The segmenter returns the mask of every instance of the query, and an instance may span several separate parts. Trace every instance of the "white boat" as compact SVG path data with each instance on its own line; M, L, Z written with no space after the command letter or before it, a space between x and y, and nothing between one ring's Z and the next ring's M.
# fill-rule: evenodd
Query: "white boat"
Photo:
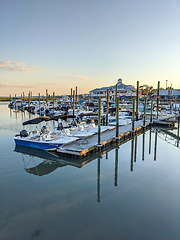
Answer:
M39 131L35 131L29 132L29 133L25 130L20 131L20 134L16 135L14 138L16 145L21 146L32 148L34 148L44 150L54 150L61 146L78 140L79 138L71 136L63 135L59 135L58 137L54 138L54 137L51 133L50 135L49 129L45 126L44 125L39 133ZM23 125L34 124L40 123L41 122L50 120L50 118L46 117L41 117L34 119L24 122Z

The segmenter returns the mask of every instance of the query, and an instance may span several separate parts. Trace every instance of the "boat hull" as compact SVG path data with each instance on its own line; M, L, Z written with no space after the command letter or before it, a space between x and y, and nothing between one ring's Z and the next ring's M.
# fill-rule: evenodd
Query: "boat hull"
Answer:
M63 143L51 142L36 141L26 140L22 138L19 138L19 139L15 137L14 140L16 144L16 145L32 148L44 150L54 150L63 145Z

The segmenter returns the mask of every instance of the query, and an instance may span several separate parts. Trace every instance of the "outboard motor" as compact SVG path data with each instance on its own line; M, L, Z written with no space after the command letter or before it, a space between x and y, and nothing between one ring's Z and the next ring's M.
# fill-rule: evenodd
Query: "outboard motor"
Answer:
M44 134L48 134L49 133L49 129L45 126L44 125L41 129L41 132Z
M20 133L20 137L27 137L28 136L28 132L24 129L25 130L21 130Z
M63 123L59 122L61 123L58 123L57 131L58 130L63 130L64 126Z
M77 122L73 120L71 123L72 126L77 126Z
M86 124L90 124L91 123L91 119L89 118L86 119Z

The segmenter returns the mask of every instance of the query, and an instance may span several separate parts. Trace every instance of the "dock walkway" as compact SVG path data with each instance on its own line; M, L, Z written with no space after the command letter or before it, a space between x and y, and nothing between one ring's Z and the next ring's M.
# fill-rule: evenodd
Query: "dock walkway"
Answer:
M109 130L103 133L101 133L101 142L99 146L98 143L98 135L94 135L90 137L83 140L80 140L66 145L62 147L57 149L57 152L61 155L70 156L70 154L73 158L74 156L79 157L83 157L90 153L98 151L103 149L109 146L117 141L122 141L126 140L126 139L136 135L140 132L148 127L150 123L151 122L147 120L145 126L143 126L143 120L139 120L134 122L134 132L132 132L132 126L131 124L119 127L119 135L117 139L116 136L116 128L112 130Z

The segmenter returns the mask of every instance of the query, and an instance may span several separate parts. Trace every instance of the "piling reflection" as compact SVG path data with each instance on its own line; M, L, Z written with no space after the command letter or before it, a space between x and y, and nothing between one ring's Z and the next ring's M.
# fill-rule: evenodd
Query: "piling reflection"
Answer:
M136 162L137 154L137 135L135 138L135 149L134 158L134 162Z
M119 185L117 184L118 178L118 148L116 148L115 151L115 173L114 182L114 186L115 186Z
M119 170L118 169L119 164L118 159L124 153L123 147L118 147L124 143L120 142L103 151L93 155L88 155L87 158L70 158L64 157L66 158L59 157L58 152L52 152L44 151L36 149L31 149L26 147L16 146L15 151L22 154L26 172L38 176L43 176L51 173L57 169L62 168L69 165L80 168L94 160L98 161L97 162L97 194L97 202L101 203L101 199L100 195L102 186L101 185L101 164L103 164L103 156L104 154L104 159L108 159L111 155L112 149L114 152L114 165L112 174L114 175L114 186L118 187ZM158 129L151 129L151 130L144 132L139 136L131 138L129 145L131 150L127 152L130 162L130 167L129 171L134 172L137 165L142 163L139 161L139 157L138 153L142 151L142 161L146 162L145 161L145 156L149 156L151 153L151 147L154 148L154 152L152 152L152 160L157 161L157 154L158 148L157 150L158 138L163 137L163 132ZM145 143L149 138L149 149L145 150ZM34 157L41 159L41 161L39 164L35 164ZM25 162L24 155L28 156L28 162ZM141 149L138 148L138 142L140 143ZM178 132L179 135L179 129Z
M156 129L155 132L155 138L154 151L154 161L156 161L157 151L157 137L158 129Z
M100 202L100 159L98 159L97 170L97 202Z
M131 142L131 165L130 170L133 171L133 161L134 147L134 139L132 139Z
M149 135L149 154L151 154L151 134L152 130L150 128Z
M145 132L143 132L142 141L142 161L144 161L144 157L145 147Z

